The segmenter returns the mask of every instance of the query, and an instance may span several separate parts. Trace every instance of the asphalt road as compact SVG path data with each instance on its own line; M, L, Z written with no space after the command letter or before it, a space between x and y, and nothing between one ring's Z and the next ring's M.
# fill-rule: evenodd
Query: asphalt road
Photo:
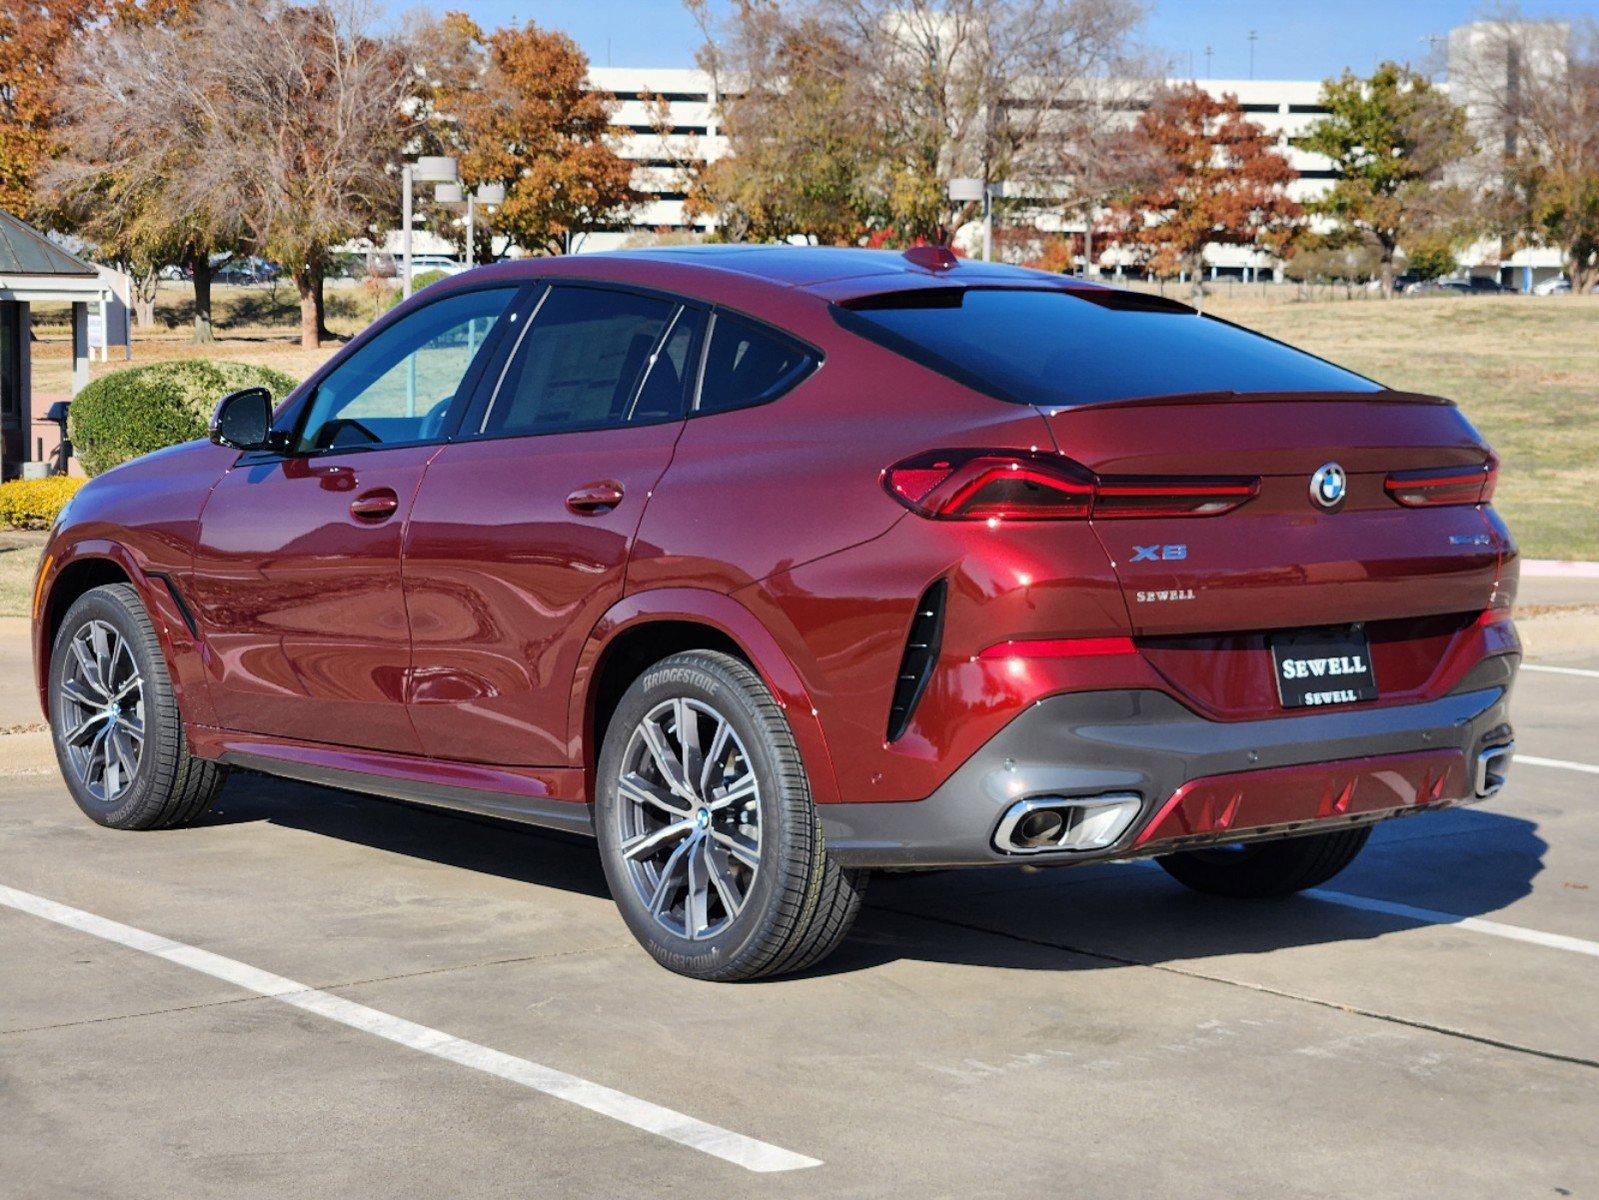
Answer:
M1523 674L1514 707L1521 754L1568 765L1517 764L1508 789L1483 806L1383 825L1359 861L1317 896L1258 905L1195 897L1149 866L959 872L875 881L868 909L842 953L809 977L745 986L702 985L661 972L629 939L585 843L254 776L237 776L203 826L169 833L114 834L82 819L51 772L0 767L0 1196L852 1196L1599 1196L1599 657Z

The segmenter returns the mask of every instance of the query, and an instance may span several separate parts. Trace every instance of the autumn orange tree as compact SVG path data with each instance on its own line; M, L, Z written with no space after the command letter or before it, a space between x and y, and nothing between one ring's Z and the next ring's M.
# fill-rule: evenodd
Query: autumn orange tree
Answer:
M453 71L443 73L434 101L434 132L446 149L460 154L462 179L470 186L499 182L506 187L506 200L494 217L495 230L530 252L557 253L569 247L571 236L610 222L637 198L631 187L632 166L613 149L609 121L615 99L585 85L589 61L570 36L533 25L503 27L486 37L460 13L446 18L458 39ZM478 64L458 46L462 32L481 49Z
M1143 166L1137 183L1111 205L1110 218L1113 238L1159 275L1188 272L1196 301L1203 298L1204 250L1210 244L1255 246L1283 253L1304 212L1286 193L1286 186L1298 175L1272 137L1259 124L1246 120L1235 95L1213 96L1193 84L1164 89L1140 116L1132 136Z
M86 31L106 22L133 24L164 21L191 8L195 0L5 0L0 5L0 207L21 214L34 210L34 189L37 173L56 150L54 131L61 85L61 62L66 51Z

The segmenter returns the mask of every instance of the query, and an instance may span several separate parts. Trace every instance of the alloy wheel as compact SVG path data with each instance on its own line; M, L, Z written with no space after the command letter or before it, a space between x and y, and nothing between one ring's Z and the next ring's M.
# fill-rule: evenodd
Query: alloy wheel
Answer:
M635 725L623 754L618 781L618 841L627 875L652 918L672 934L690 940L710 938L724 930L744 907L761 866L760 789L752 761L728 719L709 704L679 696L656 705Z
M60 680L59 732L67 758L80 784L96 801L113 803L130 787L136 775L145 745L145 712L144 681L129 643L110 623L92 619L79 628L69 642Z

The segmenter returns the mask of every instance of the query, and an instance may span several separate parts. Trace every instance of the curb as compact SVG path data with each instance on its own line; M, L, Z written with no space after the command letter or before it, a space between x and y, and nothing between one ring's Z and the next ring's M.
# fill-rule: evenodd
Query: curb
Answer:
M1599 562L1526 559L1520 561L1520 574L1524 577L1551 578L1579 578L1599 580Z

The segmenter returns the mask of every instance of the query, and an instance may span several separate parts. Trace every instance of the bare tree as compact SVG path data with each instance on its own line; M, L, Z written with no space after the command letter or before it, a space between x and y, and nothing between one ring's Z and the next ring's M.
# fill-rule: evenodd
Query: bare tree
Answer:
M194 335L197 342L212 341L211 253L236 246L245 229L237 206L224 194L191 195L188 180L205 166L207 134L198 112L183 100L183 90L170 85L211 49L197 41L194 29L181 20L159 23L110 23L80 36L63 64L55 133L62 151L41 175L41 199L59 220L98 245L103 254L123 264L142 284L152 280L158 267L175 260L189 266L195 290ZM141 323L149 322L149 303L138 305Z
M812 0L780 5L771 0L740 0L727 27L712 31L711 52L731 67L723 87L737 95L796 89L782 66L803 45L829 48L824 62L803 59L807 85L821 109L833 106L840 120L828 124L827 133L859 129L856 154L877 210L874 216L904 238L945 241L976 212L976 204L951 205L946 192L951 177L976 177L986 181L1034 178L1057 171L1058 151L1050 147L1068 115L1104 81L1123 74L1144 9L1136 0ZM787 132L793 114L782 104L764 103L769 120L746 115L744 141L768 145ZM763 78L756 69L763 63L778 64L775 74ZM735 104L729 115L730 130L740 124Z
M1546 244L1560 249L1575 292L1599 290L1599 24L1589 21L1572 26L1556 22L1519 20L1512 13L1470 28L1472 38L1451 46L1450 81L1457 83L1471 119L1487 149L1476 161L1493 222L1510 244Z
M396 164L416 126L419 83L410 46L401 38L374 32L376 14L357 0L324 0L303 6L276 0L208 0L195 19L197 44L211 49L194 60L171 85L194 111L204 134L204 154L199 168L186 176L185 200L198 208L217 203L234 206L257 251L284 264L299 294L301 344L315 348L323 337L322 286L332 247L385 226L400 205Z

